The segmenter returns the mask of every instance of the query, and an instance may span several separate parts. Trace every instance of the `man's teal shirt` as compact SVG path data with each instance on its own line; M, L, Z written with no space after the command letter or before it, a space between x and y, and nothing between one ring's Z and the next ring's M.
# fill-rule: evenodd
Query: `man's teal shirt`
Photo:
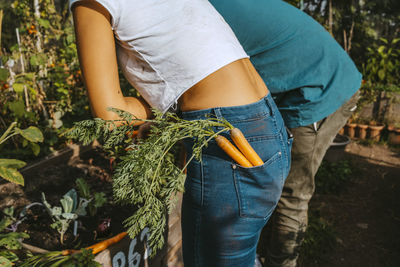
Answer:
M348 55L323 27L308 15L296 8L280 0L209 0L215 7L231 27L272 94L281 112L287 126L291 128L308 125L320 120L333 113L359 89L361 82L361 75Z

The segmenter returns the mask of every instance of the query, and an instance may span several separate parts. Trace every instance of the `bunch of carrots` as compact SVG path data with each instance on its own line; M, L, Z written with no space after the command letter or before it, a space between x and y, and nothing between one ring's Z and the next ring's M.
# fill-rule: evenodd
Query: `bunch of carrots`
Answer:
M226 138L220 135L216 136L215 139L219 147L227 153L235 162L244 167L250 167L259 166L263 164L262 160L248 142L243 134L240 129L236 128L230 129L230 135L233 141L237 148Z
M250 167L259 166L263 164L262 160L248 142L241 130L237 128L230 129L230 135L234 143L237 147L234 146L228 139L223 136L219 135L216 136L215 139L219 147L232 158L235 162L244 167ZM140 131L136 130L131 132L127 132L127 136L131 138L136 138L139 132Z

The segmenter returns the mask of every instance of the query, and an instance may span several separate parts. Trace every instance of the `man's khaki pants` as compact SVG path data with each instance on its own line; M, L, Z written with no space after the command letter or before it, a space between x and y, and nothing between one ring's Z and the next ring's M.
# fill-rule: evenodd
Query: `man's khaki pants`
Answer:
M299 250L304 237L308 221L308 205L315 189L315 182L314 178L317 171L326 152L339 130L343 127L355 108L359 95L358 91L352 98L334 113L316 123L306 126L290 129L294 137L292 152L292 158L291 169L284 186L281 198L276 209L269 222L270 238L267 245L266 266L296 266L296 262L299 254Z

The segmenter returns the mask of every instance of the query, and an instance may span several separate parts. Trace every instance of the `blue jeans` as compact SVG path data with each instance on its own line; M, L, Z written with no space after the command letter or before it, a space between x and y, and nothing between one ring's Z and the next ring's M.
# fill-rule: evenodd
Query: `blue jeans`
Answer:
M203 151L201 161L193 160L188 167L182 209L183 254L185 267L196 266L254 266L257 245L261 231L271 215L279 200L285 180L290 168L290 160L291 138L289 138L281 116L269 93L260 101L247 105L231 107L215 108L197 111L183 112L182 117L188 120L203 119L210 115L226 119L235 127L240 128L251 145L264 161L264 165L248 168L243 167L237 164L222 151L213 140ZM187 140L185 144L190 158L193 140ZM229 133L224 134L231 141Z

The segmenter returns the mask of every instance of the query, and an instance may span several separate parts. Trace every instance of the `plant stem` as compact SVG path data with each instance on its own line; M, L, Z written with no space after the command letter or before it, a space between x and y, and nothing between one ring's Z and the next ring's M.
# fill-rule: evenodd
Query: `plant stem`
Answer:
M7 136L13 129L16 126L17 122L13 122L3 134L0 138L0 144L2 144L4 142L10 137L14 135L16 134L13 134L8 137Z
M200 146L201 150L212 138L214 138L221 133L230 129L231 128L225 128L215 133L208 138L205 143ZM193 153L192 155L188 161L187 161L185 165L181 170L181 175L185 169L186 169L189 164L193 159L195 155Z

